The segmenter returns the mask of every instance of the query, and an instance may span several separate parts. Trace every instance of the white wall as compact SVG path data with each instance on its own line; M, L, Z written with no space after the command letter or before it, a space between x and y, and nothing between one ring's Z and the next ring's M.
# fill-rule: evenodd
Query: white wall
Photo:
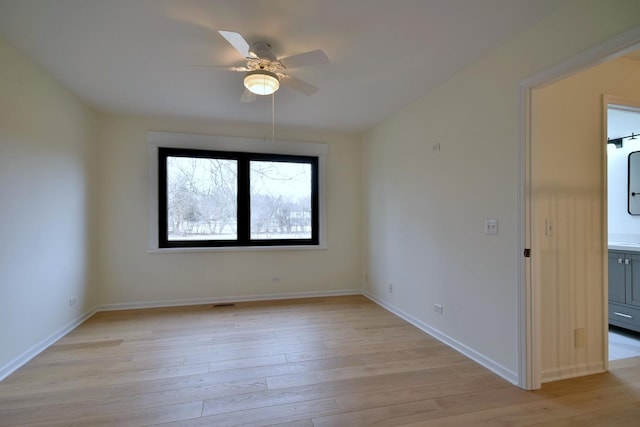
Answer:
M612 143L607 146L608 178L608 233L610 242L627 242L640 243L640 215L628 215L628 191L628 154L634 151L640 151L640 138L633 140L625 138L622 148L616 148ZM607 124L608 138L616 138L640 133L640 111L629 111L617 109L609 109ZM635 100L634 104L640 105L640 98ZM640 61L637 66L640 67Z
M92 199L95 165L95 116L65 90L0 38L0 159L0 338L0 379L22 362L25 355L81 317L97 303L93 270L93 249ZM68 298L76 298L76 304L70 308Z
M272 126L253 126L172 119L129 117L102 114L99 119L100 197L99 221L100 297L101 304L135 304L261 297L309 292L314 293L351 291L360 289L360 150L359 139L351 135L324 133L307 130L287 130L276 127L277 139L328 143L329 147L327 162L328 250L317 250L217 251L193 253L147 253L148 208L147 145L144 132L148 130L257 138L262 138L265 131L270 135ZM280 282L272 283L273 276L279 276Z
M532 151L533 217L538 226L533 238L533 261L538 265L540 274L535 277L541 290L543 348L542 353L542 374L546 381L603 370L605 365L604 318L604 298L607 294L603 268L607 253L605 229L604 167L603 95L640 99L640 61L621 58L595 67L533 91ZM585 345L575 345L575 329L585 329ZM554 234L546 237L543 225L546 218L554 222Z
M365 228L363 274L368 280L366 290L377 299L414 319L512 381L517 381L518 353L518 263L521 256L517 239L518 178L518 82L640 23L640 3L636 1L575 1L477 62L420 100L382 123L365 136L363 144L363 167ZM499 236L483 235L484 221L488 218L499 219ZM433 311L433 303L442 303L445 312L441 315ZM388 283L394 283L394 294L387 293ZM440 144L441 151L432 151L433 144Z

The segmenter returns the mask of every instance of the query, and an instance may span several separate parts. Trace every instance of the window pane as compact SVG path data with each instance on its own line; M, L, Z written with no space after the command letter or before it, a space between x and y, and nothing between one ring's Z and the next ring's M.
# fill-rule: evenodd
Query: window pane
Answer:
M250 195L251 229L250 235L252 240L273 239L310 239L312 235L312 207L311 203L312 173L311 164L307 163L279 162L275 161L250 161Z
M235 240L237 236L237 160L202 158L179 157L167 156L167 240L171 241L182 240Z

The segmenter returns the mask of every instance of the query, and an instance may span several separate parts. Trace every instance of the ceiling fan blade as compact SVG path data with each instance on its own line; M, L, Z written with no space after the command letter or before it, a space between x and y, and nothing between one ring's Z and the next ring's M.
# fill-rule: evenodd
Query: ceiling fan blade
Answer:
M219 30L219 34L223 37L239 52L246 58L250 56L249 51L250 46L243 36L238 33L229 31L225 31Z
M257 96L257 95L251 92L247 89L245 89L240 99L241 103L250 103L255 101Z
M250 70L246 67L242 66L233 66L213 65L190 65L190 67L199 68L220 68L236 72L246 72Z
M316 50L294 55L284 58L280 60L283 65L288 69L306 66L316 65L328 63L329 59L323 51L318 49Z
M318 90L318 88L308 83L296 78L289 75L285 75L281 80L282 84L283 84L308 96L315 94Z

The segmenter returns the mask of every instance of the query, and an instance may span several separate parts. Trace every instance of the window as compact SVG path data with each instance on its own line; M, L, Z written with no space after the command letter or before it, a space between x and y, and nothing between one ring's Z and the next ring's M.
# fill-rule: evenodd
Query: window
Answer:
M158 248L190 248L244 246L291 246L319 244L319 162L318 156L222 151L168 147L157 147L158 168Z

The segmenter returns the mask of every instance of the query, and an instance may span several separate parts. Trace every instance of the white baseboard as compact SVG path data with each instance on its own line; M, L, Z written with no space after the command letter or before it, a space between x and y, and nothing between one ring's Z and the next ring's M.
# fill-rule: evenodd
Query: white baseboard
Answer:
M349 289L347 290L315 291L307 292L280 293L243 296L220 297L208 298L171 300L143 302L125 303L105 304L98 307L98 311L107 311L132 309L153 308L194 305L211 304L223 304L245 302L307 298L340 296L357 295L363 294L360 289Z
M514 385L518 385L518 374L469 347L432 327L420 320L390 304L378 298L374 295L368 292L363 290L362 294L377 304L396 315L410 323L424 332L456 350L483 366Z
M81 324L87 319L97 312L97 308L95 308L90 310L38 343L22 354L14 359L4 366L0 367L0 381L4 380L7 377L46 349Z

